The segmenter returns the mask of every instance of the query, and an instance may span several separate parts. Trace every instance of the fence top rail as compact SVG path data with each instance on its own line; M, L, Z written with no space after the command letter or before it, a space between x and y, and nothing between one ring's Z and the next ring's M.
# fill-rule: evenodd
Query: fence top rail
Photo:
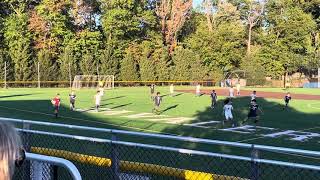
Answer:
M168 135L164 134L155 134L151 133L139 132L120 130L100 128L89 127L73 125L68 124L64 124L45 122L27 120L8 118L0 118L0 121L5 121L19 123L31 124L47 126L61 127L65 128L83 130L116 134L128 135L142 137L146 137L163 139L181 141L194 143L198 143L216 145L223 145L232 147L236 147L250 149L254 148L254 149L273 152L298 154L301 155L320 157L320 152L316 151L297 149L281 147L269 146L263 145L259 145L243 143L224 141L199 138L179 136Z
M19 129L17 129L21 132L31 133L36 134L49 135L53 136L69 138L74 139L93 142L106 143L135 147L144 148L148 149L159 150L175 152L183 154L195 155L211 157L224 158L228 159L246 161L273 165L290 167L295 168L305 169L312 170L320 171L320 166L310 165L306 164L294 163L280 161L264 159L240 156L236 155L232 155L217 153L208 152L195 150L185 149L180 148L168 147L156 145L145 144L139 143L120 141L116 141L104 139L94 138L82 136L77 136L65 134L48 132L31 130Z
M80 173L76 167L73 163L65 159L49 156L42 155L30 153L26 153L26 158L27 160L38 161L51 164L65 168L69 172L73 179L74 180L82 180Z

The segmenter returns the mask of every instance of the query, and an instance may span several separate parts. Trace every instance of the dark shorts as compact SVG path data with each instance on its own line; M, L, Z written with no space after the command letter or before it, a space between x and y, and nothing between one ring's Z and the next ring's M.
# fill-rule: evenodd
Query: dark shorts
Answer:
M59 106L54 106L54 110L58 111L59 110Z
M257 118L259 116L257 114L249 113L248 116L248 118Z

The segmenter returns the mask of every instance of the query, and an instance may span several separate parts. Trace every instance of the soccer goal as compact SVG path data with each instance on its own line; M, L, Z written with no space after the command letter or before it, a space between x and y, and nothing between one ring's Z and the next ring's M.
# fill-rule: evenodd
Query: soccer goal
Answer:
M114 87L114 75L76 75L74 78L72 86L73 89L90 88L96 88L113 89Z

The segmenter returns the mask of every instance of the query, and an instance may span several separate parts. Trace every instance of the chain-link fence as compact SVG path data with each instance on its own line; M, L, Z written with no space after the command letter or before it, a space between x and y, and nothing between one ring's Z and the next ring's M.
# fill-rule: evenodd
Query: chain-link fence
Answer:
M183 149L139 143L135 143L118 141L116 134L113 134L111 140L107 139L102 139L56 133L52 133L30 130L21 130L21 136L23 137L26 148L35 153L64 158L74 162L81 173L83 179L126 179L130 180L135 179L235 179L280 179L306 179L311 180L320 178L320 166L290 163L272 160L260 159L258 150L253 148L249 151L253 154L249 157ZM68 177L60 177L63 179L68 179Z
M25 157L27 158L22 162L22 163L15 167L15 172L12 179L15 180L55 180L64 179L81 180L81 176L78 170L77 169L71 162L64 159L53 157L46 156L35 154L30 153L26 153Z

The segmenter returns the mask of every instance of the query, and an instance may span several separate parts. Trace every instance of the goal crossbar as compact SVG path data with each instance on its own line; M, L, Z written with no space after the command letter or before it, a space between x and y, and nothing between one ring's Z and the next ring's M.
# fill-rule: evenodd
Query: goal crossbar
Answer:
M114 87L114 75L76 75L74 78L72 85L72 89L91 88L96 88L113 89Z

